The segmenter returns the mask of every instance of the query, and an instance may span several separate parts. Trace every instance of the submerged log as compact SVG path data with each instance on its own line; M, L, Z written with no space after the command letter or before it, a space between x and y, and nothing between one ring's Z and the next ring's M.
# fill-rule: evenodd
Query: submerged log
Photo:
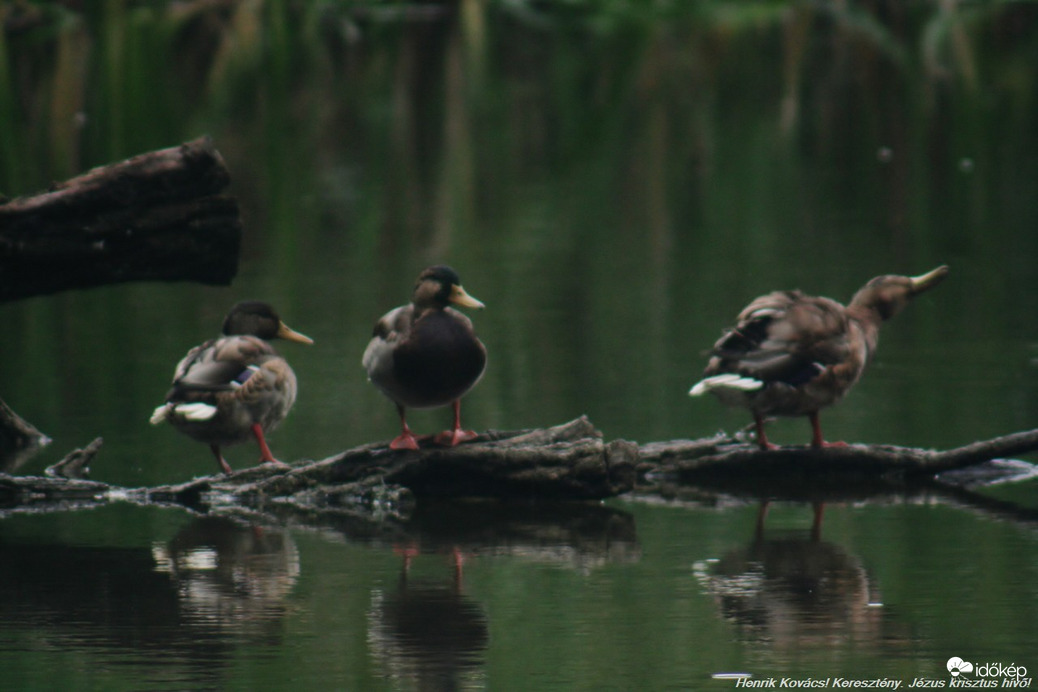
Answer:
M140 280L189 280L214 285L229 285L237 271L242 228L237 200L222 193L231 179L222 158L209 139L204 137L179 146L146 153L115 164L100 167L61 183L41 194L17 198L0 205L0 302L67 290Z

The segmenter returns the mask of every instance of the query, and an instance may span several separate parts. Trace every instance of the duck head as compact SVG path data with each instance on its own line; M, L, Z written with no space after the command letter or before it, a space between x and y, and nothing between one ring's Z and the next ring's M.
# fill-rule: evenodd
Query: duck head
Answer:
M225 336L244 335L255 336L268 341L276 338L280 338L306 344L314 344L312 339L288 327L279 317L270 305L261 301L242 301L235 305L228 314L224 322L222 332Z
M848 306L848 310L860 313L871 313L877 315L882 320L886 320L894 316L914 297L941 282L949 274L949 269L945 264L922 275L913 277L894 275L884 275L872 279L855 294Z
M412 299L413 304L419 308L444 308L451 304L471 308L485 308L484 304L467 293L461 285L460 278L456 272L450 267L445 265L436 265L426 269L419 275L414 288Z

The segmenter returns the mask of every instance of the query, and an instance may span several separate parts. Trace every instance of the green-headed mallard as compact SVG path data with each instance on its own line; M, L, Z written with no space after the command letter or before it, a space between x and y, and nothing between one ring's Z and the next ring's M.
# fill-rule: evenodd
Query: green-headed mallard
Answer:
M192 348L176 367L172 386L163 405L156 408L150 420L153 425L168 421L181 432L209 444L222 470L229 474L233 471L220 452L220 447L242 442L254 436L260 446L261 462L278 463L271 453L264 436L284 419L296 400L297 384L295 374L285 359L276 352L269 340L280 338L307 344L314 343L310 338L287 327L268 304L257 301L243 301L234 306L225 319L221 336Z
M948 273L947 266L941 266L918 277L887 275L874 278L858 291L846 307L829 298L809 296L797 291L778 291L756 298L738 315L736 324L715 343L703 379L692 387L690 394L696 396L711 391L727 404L747 407L754 416L758 443L762 449L771 448L764 431L764 416L809 416L813 431L812 446L825 446L818 418L819 410L836 402L857 382L876 351L880 324L897 313L915 296L939 283Z
M410 304L395 308L379 319L362 359L369 378L379 390L396 403L403 432L389 444L391 449L418 449L418 442L406 423L405 408L432 408L452 404L454 411L454 427L436 437L438 443L452 446L475 438L475 432L462 430L460 422L460 398L476 384L484 372L487 356L485 347L476 336L469 318L448 306L452 304L472 308L484 308L483 304L465 292L455 271L447 266L440 265L426 268L417 279Z

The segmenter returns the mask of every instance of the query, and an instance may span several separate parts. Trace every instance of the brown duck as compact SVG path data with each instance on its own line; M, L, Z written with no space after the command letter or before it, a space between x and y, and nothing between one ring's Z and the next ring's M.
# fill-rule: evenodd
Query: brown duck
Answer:
M460 400L479 380L484 372L487 356L485 347L476 336L470 319L449 305L483 309L483 303L469 295L462 287L458 274L447 265L426 268L417 279L410 304L395 308L379 319L361 361L372 383L397 405L403 432L389 444L391 449L419 449L418 442L406 423L405 408L432 408L452 404L454 412L453 428L436 436L436 443L452 446L475 438L477 433L461 429Z
M915 296L941 282L948 274L948 266L941 266L925 274L915 277L887 275L874 278L858 291L846 307L829 298L809 296L797 291L778 291L756 298L738 315L736 324L715 343L703 379L692 387L690 395L697 396L711 391L726 404L747 407L754 416L758 443L762 449L774 448L765 435L764 420L766 416L809 416L813 428L812 446L825 446L818 418L819 410L835 403L858 381L876 351L880 324L897 313Z
M191 349L176 367L172 387L167 394L165 403L155 409L150 422L157 425L167 420L179 431L195 439L209 444L222 470L230 475L232 469L221 454L220 447L242 442L254 437L260 447L262 463L280 463L273 456L265 440L265 434L277 426L286 416L296 400L297 381L293 370L268 341L277 338L308 344L314 343L310 338L291 329L284 324L269 304L257 301L243 301L234 306L226 317L220 338L213 339Z

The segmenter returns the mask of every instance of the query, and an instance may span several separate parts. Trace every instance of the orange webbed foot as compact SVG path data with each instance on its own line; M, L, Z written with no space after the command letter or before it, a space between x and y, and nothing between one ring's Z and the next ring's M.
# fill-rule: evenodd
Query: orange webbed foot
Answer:
M445 431L436 436L434 441L438 444L444 446L455 446L461 443L471 441L478 438L478 434L473 431L456 429Z
M409 432L407 432L400 435L389 443L389 448L395 450L412 450L416 451L420 448L417 438Z

